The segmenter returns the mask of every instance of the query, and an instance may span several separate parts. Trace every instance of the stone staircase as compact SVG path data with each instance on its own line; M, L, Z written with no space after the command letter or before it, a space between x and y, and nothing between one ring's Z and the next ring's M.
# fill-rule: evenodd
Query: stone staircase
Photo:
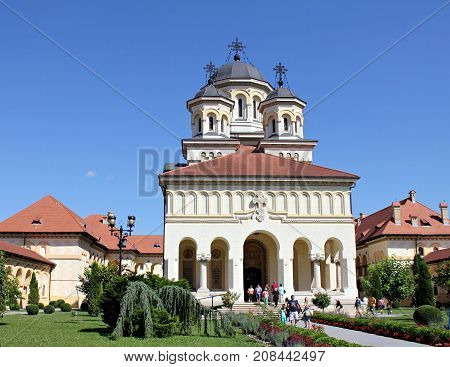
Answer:
M247 313L251 313L257 315L263 314L263 310L261 306L264 303L260 303L256 302L252 303L236 302L238 303L235 303L232 310L224 308L219 309L222 312L226 312ZM274 307L274 305L269 303L268 308L268 309L273 311L280 310Z

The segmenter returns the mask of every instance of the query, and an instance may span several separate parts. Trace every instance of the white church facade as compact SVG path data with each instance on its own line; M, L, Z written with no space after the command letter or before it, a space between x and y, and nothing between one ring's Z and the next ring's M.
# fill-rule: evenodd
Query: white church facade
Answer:
M280 63L275 67L278 83L274 88L252 64L241 60L242 44L237 40L231 44L235 59L216 70L211 64L207 66L210 73L209 82L186 104L191 116L192 137L181 141L186 164L167 164L159 178L165 202L164 253L164 275L171 279L187 279L198 297L219 294L229 290L239 293L242 301L249 285L262 287L275 281L284 285L287 295L294 294L298 297L308 297L319 291L324 291L348 304L357 296L355 261L356 253L354 224L351 205L351 190L359 176L313 164L313 150L318 141L306 139L303 132L304 123L303 110L307 104L291 92L285 85L286 70Z

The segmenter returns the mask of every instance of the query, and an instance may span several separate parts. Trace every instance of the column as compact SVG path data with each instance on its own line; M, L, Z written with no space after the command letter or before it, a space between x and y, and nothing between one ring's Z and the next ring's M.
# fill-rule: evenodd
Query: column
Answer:
M197 294L205 295L209 295L210 292L207 286L208 270L207 272L208 266L208 261L211 259L210 254L200 254L198 255L197 256L197 260L199 264L200 269L199 273L199 284L200 286L198 290L197 289Z
M333 260L329 265L329 280L328 282L329 288L327 289L332 290L333 290L337 288L336 282L337 276L337 268L335 260Z
M336 287L338 291L342 290L342 274L340 262L337 262L336 265L336 273L337 277L336 281L337 285Z
M243 270L243 245L235 247L235 248L231 247L229 253L231 265L230 280L229 287L231 291L240 294L239 301L244 302L244 293Z
M320 262L324 260L324 254L316 253L318 254L311 255L311 260L313 263L314 271L313 286L313 290L321 291L322 290L321 285L321 279Z
M280 260L281 262L281 277L286 296L289 297L293 294L294 294L293 271L293 258L285 258Z

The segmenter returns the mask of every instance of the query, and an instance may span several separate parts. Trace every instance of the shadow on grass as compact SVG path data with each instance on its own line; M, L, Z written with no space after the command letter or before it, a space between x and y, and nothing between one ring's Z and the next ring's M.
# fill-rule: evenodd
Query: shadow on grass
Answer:
M90 328L80 329L79 332L84 333L96 333L102 336L105 336L110 337L112 331L110 328L106 327L101 327L97 328Z
M5 326L9 324L6 323L0 322L0 326Z

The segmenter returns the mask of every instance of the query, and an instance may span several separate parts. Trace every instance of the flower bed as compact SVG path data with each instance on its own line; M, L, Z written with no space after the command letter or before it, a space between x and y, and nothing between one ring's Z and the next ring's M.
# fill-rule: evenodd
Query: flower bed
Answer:
M231 316L233 325L238 327L248 334L255 335L260 339L278 347L295 347L299 346L312 347L352 347L361 345L346 342L346 341L330 337L318 328L317 330L306 329L284 324L280 321L269 318L260 317L247 314L235 314Z
M314 313L312 321L323 324L370 333L383 336L435 346L450 346L450 331L438 328L424 327L409 325L405 325L394 322L370 319L366 318L351 318L340 315Z

